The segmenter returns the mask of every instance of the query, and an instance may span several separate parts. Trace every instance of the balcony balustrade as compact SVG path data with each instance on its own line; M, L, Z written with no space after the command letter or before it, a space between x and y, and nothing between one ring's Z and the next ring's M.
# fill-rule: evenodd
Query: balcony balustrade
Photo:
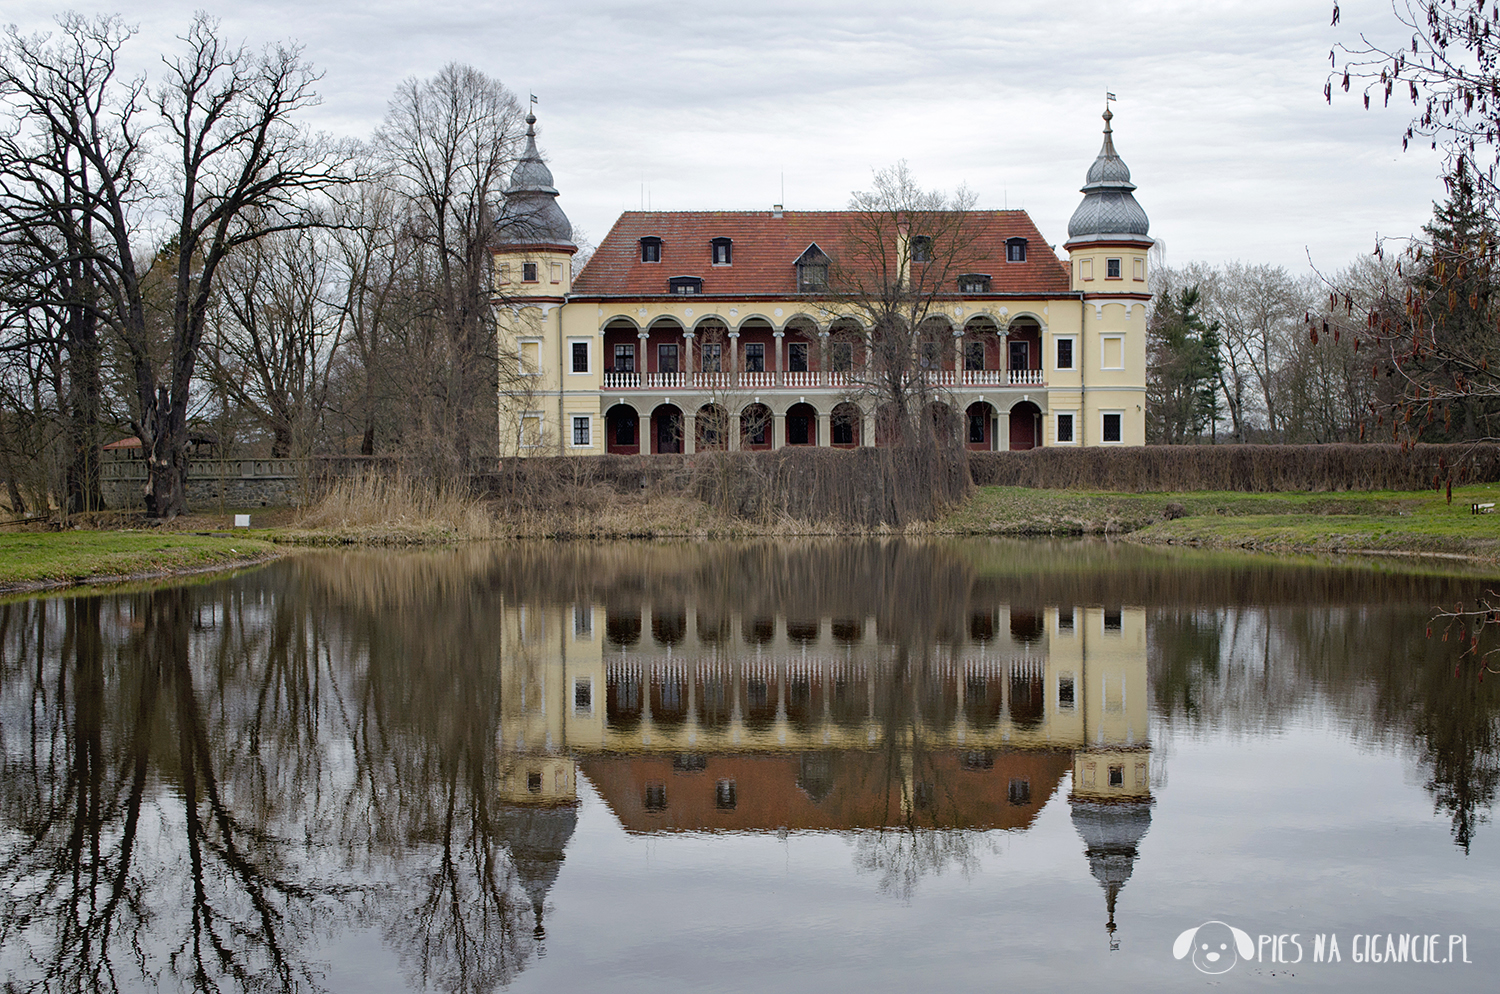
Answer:
M778 387L789 389L825 388L848 389L864 385L861 374L851 371L764 371L669 373L608 372L603 373L603 388L607 390L677 390L774 389ZM1000 369L980 370L932 370L924 372L924 380L936 387L1022 386L1046 386L1044 370Z

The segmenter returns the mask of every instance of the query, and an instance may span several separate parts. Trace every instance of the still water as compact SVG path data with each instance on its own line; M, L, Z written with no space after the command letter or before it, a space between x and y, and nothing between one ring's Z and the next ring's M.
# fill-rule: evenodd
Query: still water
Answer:
M7 990L838 991L1271 988L1380 991L1494 989L1500 961L1500 828L1490 823L1500 774L1500 696L1430 623L1435 606L1475 600L1495 582L1367 564L1320 565L1077 544L859 541L805 544L559 545L402 554L315 554L203 585L0 604L0 970Z

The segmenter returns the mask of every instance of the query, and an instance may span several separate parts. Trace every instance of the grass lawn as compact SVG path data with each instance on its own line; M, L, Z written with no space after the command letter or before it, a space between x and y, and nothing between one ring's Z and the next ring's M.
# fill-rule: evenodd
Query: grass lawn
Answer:
M64 532L0 532L0 589L118 580L137 576L185 573L264 560L278 555L274 544L240 535L211 536L159 531L93 531L77 530Z
M1270 494L1203 492L1169 494L1133 494L992 487L979 490L971 501L939 523L938 530L946 532L1019 535L1129 533L1132 541L1274 551L1441 553L1500 560L1500 514L1471 515L1471 503L1500 502L1500 483L1455 487L1451 506L1442 491Z

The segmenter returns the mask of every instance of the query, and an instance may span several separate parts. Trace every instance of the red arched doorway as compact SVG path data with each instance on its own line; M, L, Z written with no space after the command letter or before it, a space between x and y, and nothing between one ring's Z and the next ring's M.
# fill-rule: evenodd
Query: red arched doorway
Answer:
M1024 401L1011 408L1009 416L1009 449L1015 451L1032 449L1040 445L1041 435L1040 429L1041 413L1037 405L1028 401Z

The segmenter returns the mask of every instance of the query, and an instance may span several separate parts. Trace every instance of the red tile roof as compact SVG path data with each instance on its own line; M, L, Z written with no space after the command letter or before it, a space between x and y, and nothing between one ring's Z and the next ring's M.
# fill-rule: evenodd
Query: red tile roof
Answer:
M572 286L574 295L643 297L668 294L668 278L680 276L702 277L704 296L793 295L797 293L796 261L812 242L839 262L855 211L813 212L787 211L777 218L770 212L691 211L687 212L623 212ZM1070 269L1056 257L1025 211L972 211L978 261L973 268L992 276L991 291L998 294L1050 295L1070 291ZM732 266L714 266L711 261L711 240L720 237L733 239ZM1025 263L1006 263L1005 240L1018 236L1029 240ZM644 236L662 239L660 263L642 263L639 242Z

